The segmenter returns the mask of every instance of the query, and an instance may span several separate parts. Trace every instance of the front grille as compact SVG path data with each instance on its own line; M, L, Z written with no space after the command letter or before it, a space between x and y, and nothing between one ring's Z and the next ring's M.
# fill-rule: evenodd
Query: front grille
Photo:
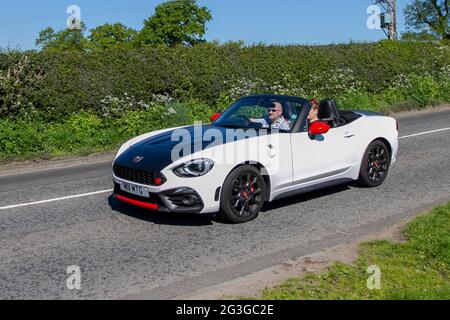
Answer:
M165 176L160 173L155 173L149 172L142 170L134 169L114 164L113 171L116 177L132 182L147 185L158 186L162 184L166 181ZM160 179L160 181L157 180Z

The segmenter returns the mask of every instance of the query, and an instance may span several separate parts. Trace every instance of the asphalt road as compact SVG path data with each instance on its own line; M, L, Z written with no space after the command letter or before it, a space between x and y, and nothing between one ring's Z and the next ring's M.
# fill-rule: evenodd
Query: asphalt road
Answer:
M267 206L256 220L242 225L227 225L203 216L156 214L116 202L108 192L18 207L9 207L26 203L111 189L110 163L100 163L27 173L0 176L0 299L61 298L67 299L136 298L165 299L181 295L268 267L288 259L298 257L357 237L368 232L375 231L433 205L450 201L450 130L401 139L398 163L393 167L385 184L377 189L361 189L348 184L279 201ZM432 130L450 127L450 111L445 111L399 118L401 137ZM81 268L81 290L70 290L66 288L67 266L76 265Z

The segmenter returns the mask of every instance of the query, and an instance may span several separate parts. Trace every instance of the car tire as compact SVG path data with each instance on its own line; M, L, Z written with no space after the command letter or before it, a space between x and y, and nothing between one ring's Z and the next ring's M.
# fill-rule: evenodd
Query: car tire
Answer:
M244 165L237 168L230 173L223 184L221 195L220 212L220 218L226 222L235 223L241 223L250 221L256 218L264 204L266 196L267 187L265 181L257 168L249 165Z
M359 187L371 188L379 186L384 182L388 174L391 160L391 156L388 148L384 142L380 140L375 140L368 146L364 154L361 165L358 183Z

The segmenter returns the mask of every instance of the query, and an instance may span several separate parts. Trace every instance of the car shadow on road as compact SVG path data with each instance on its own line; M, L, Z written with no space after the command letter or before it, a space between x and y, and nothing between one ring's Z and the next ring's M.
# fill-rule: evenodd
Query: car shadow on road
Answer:
M112 210L135 219L151 222L157 224L183 226L203 226L212 225L215 223L228 224L228 223L220 220L217 216L211 215L205 215L190 213L167 213L152 211L127 204L119 201L112 196L109 196L108 202ZM349 190L353 183L346 183L339 185L328 187L323 189L300 194L271 202L264 205L261 211L265 213L266 212L297 204L311 200L332 195L333 194Z
M159 224L181 226L204 226L213 224L213 218L212 216L189 213L166 213L148 210L120 202L111 195L108 199L108 203L112 210L135 219L151 222L155 224Z

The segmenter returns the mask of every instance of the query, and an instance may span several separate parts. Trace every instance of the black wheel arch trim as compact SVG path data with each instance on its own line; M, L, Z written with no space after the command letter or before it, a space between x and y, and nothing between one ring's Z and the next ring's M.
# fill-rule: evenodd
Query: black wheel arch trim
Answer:
M267 170L264 165L259 162L255 161L246 161L241 163L240 163L233 167L225 178L222 184L221 193L222 193L223 188L224 190L223 185L228 177L238 168L247 165L252 166L258 170L263 178L266 184L266 193L264 201L265 202L269 201L271 193L271 183L270 176Z

